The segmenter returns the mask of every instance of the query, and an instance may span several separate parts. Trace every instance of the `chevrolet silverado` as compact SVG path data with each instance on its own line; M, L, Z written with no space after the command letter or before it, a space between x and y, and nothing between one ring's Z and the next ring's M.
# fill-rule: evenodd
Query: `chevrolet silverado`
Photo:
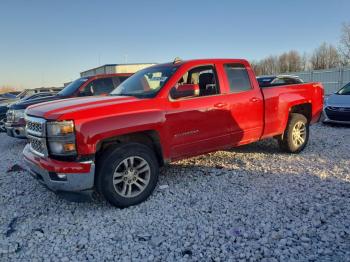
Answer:
M73 98L31 106L26 111L27 132L30 143L24 148L24 156L32 175L54 192L83 193L98 193L115 206L124 207L137 204L148 198L154 190L158 180L159 168L166 163L219 150L227 149L272 137L277 139L282 150L291 153L299 153L307 144L309 137L309 125L318 121L322 112L324 91L320 83L295 84L261 89L248 61L240 59L202 59L161 64L139 71L116 88L109 96Z

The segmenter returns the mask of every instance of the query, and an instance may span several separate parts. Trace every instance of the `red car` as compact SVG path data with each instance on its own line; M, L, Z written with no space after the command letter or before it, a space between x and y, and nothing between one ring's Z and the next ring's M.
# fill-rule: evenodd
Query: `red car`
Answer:
M53 93L38 93L34 95L37 97L31 97L25 98L9 106L6 116L6 121L4 124L8 135L17 138L26 138L25 127L26 125L24 117L24 113L25 109L32 105L39 104L44 102L53 101L76 97L95 96L107 95L121 83L130 76L133 75L130 73L126 73L122 74L101 74L93 76L80 78L72 82L59 92L57 94Z
M292 153L297 153L303 150L309 140L309 125L318 121L322 111L324 91L320 83L299 84L261 89L248 62L240 59L205 59L162 64L141 70L126 80L107 97L88 97L68 99L31 106L26 110L27 132L30 143L24 148L24 155L33 176L43 183L50 189L57 192L91 193L95 190L115 206L124 207L137 204L145 200L153 191L157 185L159 167L173 161L250 143L266 138L275 137L283 150Z

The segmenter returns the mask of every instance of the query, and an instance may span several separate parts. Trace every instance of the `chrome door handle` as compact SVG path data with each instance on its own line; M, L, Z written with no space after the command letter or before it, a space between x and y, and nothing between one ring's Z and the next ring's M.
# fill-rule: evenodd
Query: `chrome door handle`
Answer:
M258 102L260 100L258 98L254 97L249 100L252 102Z

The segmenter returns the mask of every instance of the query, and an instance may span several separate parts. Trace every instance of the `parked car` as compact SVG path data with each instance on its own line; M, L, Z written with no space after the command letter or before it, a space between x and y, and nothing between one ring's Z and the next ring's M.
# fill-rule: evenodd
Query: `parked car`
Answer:
M24 112L27 107L37 104L45 102L60 100L68 98L86 96L107 95L121 83L128 78L132 74L102 74L97 76L79 78L68 85L56 95L52 96L48 96L31 99L27 100L25 99L17 103L11 105L7 113L7 119L5 125L8 135L12 137L21 138L26 138L25 129L25 125Z
M51 97L57 95L57 92L39 92L41 93L37 93L23 98L19 101L21 102L34 99L46 97Z
M325 102L323 114L324 118L322 122L327 123L350 124L350 81L348 84L335 93L329 96L325 99Z
M6 114L8 110L9 105L10 105L18 100L17 99L16 97L14 98L10 97L12 98L1 99L3 100L0 99L0 133L5 132L6 132L5 124L6 120Z
M123 207L137 204L145 200L155 189L158 179L159 167L169 162L254 142L262 139L276 137L282 150L292 153L298 153L303 150L309 140L309 125L318 121L322 111L324 90L321 83L298 84L273 88L261 89L248 62L240 59L205 59L207 60L176 61L147 68L138 72L124 82L108 96L69 99L31 106L26 110L27 130L29 143L24 150L24 156L31 174L50 189L61 194L65 192L91 194L95 189L111 203L116 206Z
M3 93L5 94L0 94L0 98L1 100L6 99L15 99L16 97L17 96L11 93Z
M285 85L300 84L304 81L297 76L289 75L278 75L276 76L261 76L257 77L258 82L260 87L263 88L275 86Z
M14 96L7 96L10 97L3 100L0 100L0 133L3 132L7 132L6 129L5 125L6 121L6 115L10 105L13 104L18 103L22 103L29 100L34 99L41 97L46 97L53 96L57 94L56 92L40 92L32 94L26 90L26 92L12 92Z
M6 120L6 114L8 107L7 109L7 105L1 105L0 103L0 133L2 132L6 132L5 124Z

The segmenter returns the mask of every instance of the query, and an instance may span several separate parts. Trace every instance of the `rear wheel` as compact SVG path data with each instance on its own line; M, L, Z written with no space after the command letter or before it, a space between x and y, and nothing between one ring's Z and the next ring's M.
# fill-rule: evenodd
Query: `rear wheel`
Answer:
M309 135L309 122L305 116L297 113L291 113L288 124L286 129L282 136L279 139L279 145L282 150L286 152L293 153L298 153L302 151L308 143Z
M155 189L158 179L159 168L158 167L158 162L154 153L150 148L144 145L136 143L131 143L122 145L102 156L99 165L96 181L97 190L112 204L119 207L126 207L140 203L147 199Z

